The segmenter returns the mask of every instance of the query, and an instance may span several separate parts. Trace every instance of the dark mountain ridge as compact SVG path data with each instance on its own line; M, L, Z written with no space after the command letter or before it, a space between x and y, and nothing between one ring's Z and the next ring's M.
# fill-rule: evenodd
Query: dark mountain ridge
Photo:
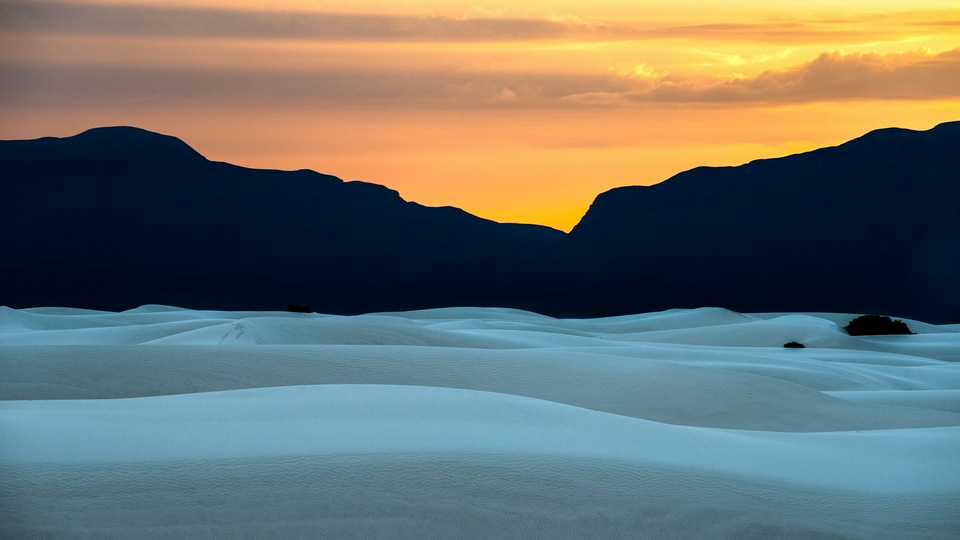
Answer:
M960 123L954 122L923 132L898 129L877 130L843 145L775 159L760 160L736 167L696 167L655 186L618 188L600 195L563 244L579 281L593 280L596 265L605 266L607 278L622 299L626 289L647 295L647 303L700 302L750 310L776 309L780 305L794 310L837 309L861 311L891 306L932 317L956 311L960 296L960 156Z
M2 303L19 305L64 304L118 308L144 303L178 303L189 306L275 308L311 296L328 309L349 312L471 300L473 286L493 275L510 273L516 259L533 256L565 234L542 226L497 224L454 208L429 208L402 200L397 192L376 184L349 182L311 171L254 170L207 160L177 139L127 127L94 129L70 138L2 142L0 152L4 181L0 184L2 248L9 256Z
M306 303L320 312L351 313L471 304L518 307L560 316L598 316L680 307L719 305L744 311L875 311L940 321L960 318L960 121L922 132L898 129L877 130L840 146L732 167L691 169L655 186L618 188L599 195L570 235L542 226L492 223L452 207L431 208L408 202L387 187L306 171L257 170L208 160L178 139L130 127L96 128L73 137L0 142L0 246L6 259L0 280L0 303L17 307L52 305L124 309L147 303L230 309L278 309L289 303Z

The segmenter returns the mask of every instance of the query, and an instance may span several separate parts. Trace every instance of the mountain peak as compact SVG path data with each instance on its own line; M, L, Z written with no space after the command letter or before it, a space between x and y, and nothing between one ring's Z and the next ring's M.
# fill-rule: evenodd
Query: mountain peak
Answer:
M945 299L960 297L956 279L960 241L960 217L955 208L960 195L957 172L960 168L960 123L952 122L923 131L892 128L877 130L840 145L779 158L759 160L735 167L702 167L686 171L652 187L623 187L600 194L563 244L573 262L583 261L580 282L597 280L594 268L605 268L603 278L646 292L647 303L656 293L664 296L662 307L684 302L744 307L746 312L789 306L803 309L833 307L840 311L881 311L892 307L927 317L956 316L956 303ZM616 299L621 292L615 290L605 293Z
M957 212L960 123L951 122L926 131L882 129L837 146L733 167L692 169L653 187L622 187L600 195L570 235L547 229L492 223L454 208L430 208L406 202L390 188L302 171L257 170L209 161L178 139L132 127L96 128L68 138L1 142L0 235L8 264L0 272L1 282L18 284L0 300L11 305L76 305L111 308L149 303L267 309L294 301L330 312L388 311L447 305L499 305L565 316L598 316L698 305L720 305L741 311L817 311L890 313L917 318L957 320L960 216Z
M98 155L113 157L138 158L149 157L153 159L206 160L203 156L183 141L175 137L162 134L131 126L110 126L93 128L72 137L68 137L60 140L69 140L83 151Z

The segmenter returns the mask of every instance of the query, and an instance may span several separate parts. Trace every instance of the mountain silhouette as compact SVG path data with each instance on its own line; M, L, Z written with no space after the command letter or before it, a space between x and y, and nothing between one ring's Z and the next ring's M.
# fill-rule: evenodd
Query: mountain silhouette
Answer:
M0 163L2 168L0 233L5 263L1 303L11 305L70 305L121 310L149 302L201 307L276 309L291 303L315 303L315 309L342 312L429 307L437 303L475 303L483 299L479 292L492 276L504 276L520 265L516 260L536 256L565 234L543 226L496 224L451 207L431 208L405 201L394 191L380 185L352 182L306 170L288 172L250 169L209 161L178 139L130 127L96 128L73 137L0 142Z
M899 129L882 129L838 146L781 158L760 160L736 167L703 167L689 170L651 187L622 187L600 194L562 245L570 271L563 279L579 283L586 301L598 312L627 312L641 306L648 309L698 305L720 305L746 311L792 310L885 311L935 318L960 316L960 121L922 132Z
M208 160L178 139L130 127L96 128L72 137L0 142L0 245L6 261L0 273L0 304L21 307L51 305L123 310L147 303L226 309L280 309L293 302L334 314L464 305L519 307L557 316L600 316L678 307L718 305L744 311L815 311L878 312L938 321L960 321L960 122L954 121L924 132L885 128L836 147L732 167L692 169L651 187L620 187L599 195L570 235L542 226L494 223L451 207L433 208L406 201L386 187L306 171L257 170Z

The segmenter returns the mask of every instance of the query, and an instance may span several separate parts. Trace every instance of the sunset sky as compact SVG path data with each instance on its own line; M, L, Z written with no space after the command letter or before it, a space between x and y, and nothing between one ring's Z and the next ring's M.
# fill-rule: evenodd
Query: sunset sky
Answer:
M390 186L406 199L432 206L452 205L497 221L541 223L569 231L598 193L621 185L652 184L697 165L731 165L838 144L872 129L894 126L921 129L960 118L960 4L957 0L583 1L263 0L45 2L0 0L0 140L69 135L100 125L131 125L180 137L210 159L258 168L307 169Z

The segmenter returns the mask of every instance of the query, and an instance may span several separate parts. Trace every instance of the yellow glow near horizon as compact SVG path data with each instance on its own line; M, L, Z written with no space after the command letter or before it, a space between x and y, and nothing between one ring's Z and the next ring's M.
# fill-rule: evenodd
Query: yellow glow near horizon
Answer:
M960 118L960 8L954 0L864 1L786 0L778 3L645 1L457 2L434 0L284 1L244 0L101 0L62 2L61 7L81 10L71 18L41 2L5 2L0 47L0 139L71 135L94 126L128 124L179 136L210 158L249 166L288 169L311 168L343 177L385 184L411 200L430 205L452 205L497 221L537 222L569 231L599 192L621 185L655 183L696 165L730 165L837 144L875 128L894 126L921 129Z

